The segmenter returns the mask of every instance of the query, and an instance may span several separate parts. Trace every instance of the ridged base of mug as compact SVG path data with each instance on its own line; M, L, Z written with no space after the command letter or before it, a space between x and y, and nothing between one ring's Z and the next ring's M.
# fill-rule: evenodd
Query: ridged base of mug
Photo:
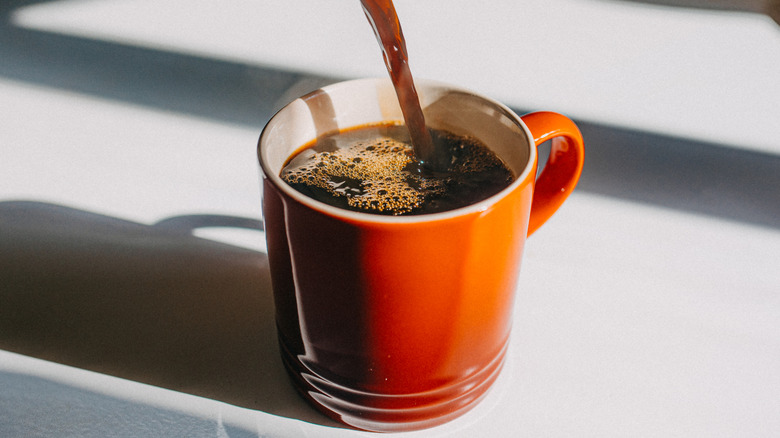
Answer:
M479 403L500 373L505 355L506 345L493 360L479 371L459 381L437 389L420 393L402 394L390 394L372 393L354 390L325 380L303 363L280 342L283 362L298 392L315 407L329 417L339 422L357 429L378 432L397 432L424 429L443 424L461 416Z

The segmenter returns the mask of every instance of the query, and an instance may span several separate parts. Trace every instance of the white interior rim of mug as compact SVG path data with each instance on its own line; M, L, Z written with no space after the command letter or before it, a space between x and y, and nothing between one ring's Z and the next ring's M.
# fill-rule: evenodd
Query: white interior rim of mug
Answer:
M537 159L537 150L531 132L519 116L502 103L469 90L433 80L414 80L418 93L425 87L440 87L448 91L464 93L476 97L498 110L523 130L527 140L523 146L528 148L528 157L522 171L517 174L513 182L499 192L485 199L467 206L441 212L413 215L386 215L342 209L311 198L299 192L286 183L280 175L283 165L275 166L270 164L269 153L264 141L269 134L269 128L293 106L319 93L328 92L339 87L350 87L365 86L383 81L389 82L388 78L368 78L334 83L296 99L279 110L268 122L261 133L258 145L258 156L262 172L269 179L283 192L300 203L330 216L356 222L367 223L421 223L439 221L486 211L493 205L523 183L531 172L536 173L533 164ZM293 147L294 152L315 138L313 137Z

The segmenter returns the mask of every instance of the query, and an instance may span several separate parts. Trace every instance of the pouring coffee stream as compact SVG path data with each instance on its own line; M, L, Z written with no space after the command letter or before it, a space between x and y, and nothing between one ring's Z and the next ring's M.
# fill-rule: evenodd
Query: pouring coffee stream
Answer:
M405 42L399 20L393 4L392 0L361 0L364 11L374 31L376 37L382 49L385 64L389 73L396 92L404 119L409 132L414 152L419 162L434 169L441 169L446 165L438 162L435 146L431 136L426 127L425 120L414 84L408 61L408 55Z

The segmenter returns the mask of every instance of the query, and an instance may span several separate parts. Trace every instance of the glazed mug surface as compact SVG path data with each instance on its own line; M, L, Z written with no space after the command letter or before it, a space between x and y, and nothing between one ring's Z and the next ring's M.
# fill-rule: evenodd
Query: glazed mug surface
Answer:
M258 152L263 179L263 211L282 359L299 393L330 417L356 428L377 431L415 430L440 424L463 414L479 401L499 374L507 348L521 259L526 238L557 210L574 188L581 172L585 150L580 132L572 121L558 113L538 112L519 117L502 104L469 91L433 81L415 81L428 127L476 137L490 147L514 173L516 179L502 191L478 203L445 212L413 216L387 216L344 210L311 199L291 188L279 176L282 167L300 148L323 134L368 124L403 120L392 85L388 79L363 79L334 84L292 101L270 120L260 136ZM552 139L549 160L537 179L537 146Z

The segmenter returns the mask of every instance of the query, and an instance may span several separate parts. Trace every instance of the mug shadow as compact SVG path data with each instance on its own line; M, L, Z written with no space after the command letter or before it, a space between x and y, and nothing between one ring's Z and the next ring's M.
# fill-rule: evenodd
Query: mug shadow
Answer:
M0 201L0 348L25 355L224 402L277 415L329 426L338 425L310 407L294 390L279 358L268 262L266 254L192 236L192 228L206 226L235 226L259 229L260 221L233 217L197 215L172 218L151 226L59 205L30 201Z
M186 425L186 437L191 438L216 436L228 436L232 438L250 438L258 436L257 432L243 426L230 424L218 418L206 418L99 393L40 377L21 373L0 371L0 410L2 417L0 424L0 437L23 437L32 435L39 438L72 436L81 438L169 436L183 436L182 425Z

